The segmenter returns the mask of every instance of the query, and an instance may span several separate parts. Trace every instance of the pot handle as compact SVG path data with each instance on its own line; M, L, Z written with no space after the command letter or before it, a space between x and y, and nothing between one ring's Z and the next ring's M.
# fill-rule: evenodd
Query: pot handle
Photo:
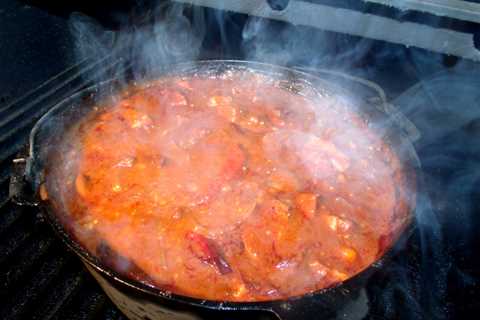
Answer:
M383 89L377 84L369 80L350 75L340 71L311 67L294 67L301 71L308 72L319 75L323 75L332 76L343 79L350 82L359 84L370 89L375 94L370 101L374 106L382 112L390 116L398 127L402 130L405 135L409 138L410 142L414 143L421 138L421 133L416 127L408 118L398 111L397 107L387 102L387 97Z
M26 176L26 170L27 166L28 158L26 151L23 151L18 154L13 161L10 181L9 186L9 198L15 203L22 206L38 206L39 204L34 192L31 187L31 184L27 181Z
M418 141L421 137L421 133L414 124L393 105L388 103L383 104L383 108L386 113L393 118L397 126L399 126L405 135L407 136L411 143Z

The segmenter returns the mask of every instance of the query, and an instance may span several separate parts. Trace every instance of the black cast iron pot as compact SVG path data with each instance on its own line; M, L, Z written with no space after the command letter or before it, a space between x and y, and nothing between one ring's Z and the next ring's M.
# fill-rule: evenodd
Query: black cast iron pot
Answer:
M412 124L385 102L384 95L379 87L366 81L327 70L315 70L316 76L303 71L254 62L214 60L179 64L166 68L159 68L153 77L169 74L180 75L205 74L217 75L232 71L249 69L279 79L289 90L310 94L325 94L337 97L352 105L359 114L367 119L372 126L393 149L402 162L406 182L411 192L408 215L399 218L400 228L392 233L392 246L374 263L357 275L329 288L283 300L255 302L233 302L204 300L180 295L146 285L119 273L109 266L105 259L100 259L86 250L71 234L60 220L59 207L52 205L51 201L42 201L39 194L40 186L45 182L45 169L56 164L48 163L49 156L61 142L69 128L91 111L93 106L110 94L114 93L122 84L115 80L107 81L81 91L55 105L37 123L31 132L28 151L26 155L15 160L9 195L19 204L39 206L57 234L79 257L111 299L127 317L134 320L159 319L198 319L270 317L277 317L281 319L327 319L333 317L356 299L371 276L389 262L389 258L397 252L413 230L414 210L416 203L415 191L421 187L419 162L411 141L419 137Z

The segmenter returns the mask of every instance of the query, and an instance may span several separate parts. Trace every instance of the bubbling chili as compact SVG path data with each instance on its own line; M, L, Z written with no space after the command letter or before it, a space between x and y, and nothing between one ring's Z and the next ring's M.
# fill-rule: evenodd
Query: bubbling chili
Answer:
M375 261L391 243L394 217L406 214L404 185L399 160L386 143L370 129L360 116L335 97L320 95L314 98L291 90L272 78L252 72L240 71L222 76L168 77L126 90L112 101L100 106L74 129L74 142L65 143L70 160L59 166L54 179L63 179L65 186L60 192L68 213L68 223L78 241L99 258L109 257L110 263L116 270L145 283L180 294L205 299L231 301L255 301L281 299L302 294L331 286L355 275ZM47 189L42 189L43 198L48 198Z

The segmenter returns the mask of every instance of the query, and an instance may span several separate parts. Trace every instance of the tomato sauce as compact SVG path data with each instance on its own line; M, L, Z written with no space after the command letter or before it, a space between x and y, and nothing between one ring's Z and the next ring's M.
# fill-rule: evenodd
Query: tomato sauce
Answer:
M77 127L76 164L63 173L66 184L64 198L76 238L89 250L103 258L100 248L104 244L119 257L113 263L118 270L149 284L181 294L205 299L235 301L252 301L281 299L328 287L355 275L377 259L389 245L393 218L397 214L398 203L405 202L399 161L392 151L355 112L333 97L308 98L283 87L273 79L250 72L239 72L227 76L211 77L192 76L184 78L170 77L128 89L111 102L101 106Z

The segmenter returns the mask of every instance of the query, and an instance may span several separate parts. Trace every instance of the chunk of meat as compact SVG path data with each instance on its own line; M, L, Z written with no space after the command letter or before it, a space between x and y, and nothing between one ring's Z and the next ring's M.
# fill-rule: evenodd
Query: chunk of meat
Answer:
M179 106L184 107L182 106L187 106L188 102L185 96L179 92L175 90L166 90L163 94L164 99L168 101L172 106Z
M309 266L311 272L312 272L314 277L319 281L323 280L329 271L329 269L318 261L313 261L309 263L308 264L308 268Z
M271 264L276 262L274 261L289 259L293 257L300 252L305 240L300 236L303 225L303 216L296 214L292 214L293 205L274 199L265 200L263 204L259 209L253 224L247 226L243 232L243 238L246 250L252 259L262 261L266 264Z
M214 131L222 128L223 124L219 120L219 119L210 113L206 112L201 112L188 118L178 117L172 118L168 124L164 129L164 134L159 138L166 143L172 142L173 143L180 148L185 149L191 148L197 144L202 142Z
M350 230L352 226L352 222L345 219L342 219L334 215L326 214L325 214L321 216L325 221L325 222L331 230L337 232L337 231L342 232L346 232Z
M232 272L231 268L227 261L223 258L219 251L215 246L212 240L209 239L200 234L194 232L190 232L186 234L186 238L189 242L189 247L192 252L197 258L214 267L221 275L227 274Z
M208 102L208 106L214 108L219 108L221 109L222 107L231 106L233 98L229 96L217 96L219 95L210 97L209 101Z
M218 115L226 120L236 124L243 129L257 133L264 133L270 131L271 129L270 123L268 119L263 113L264 110L252 108L241 108L241 102L233 101L232 97L228 96L212 96L208 101L208 106L216 109Z
M224 118L229 121L233 123L236 123L237 119L237 109L235 108L230 104L222 104L218 106L217 107L217 113L219 116Z
M268 266L266 265L272 266L277 260L277 258L272 250L273 244L273 240L271 236L271 230L264 228L262 224L253 225L247 226L243 229L242 235L242 239L244 246L246 255L245 257L251 261L253 265L259 266L263 265Z
M44 183L43 182L40 186L39 190L39 194L40 198L42 201L46 201L47 200L49 196L48 197L48 192L46 187Z
M347 247L341 247L339 251L339 256L343 259L348 263L353 263L357 258L357 254L355 250L351 248Z
M229 180L233 178L238 176L241 172L246 159L245 153L244 153L239 145L234 144L228 146L226 150L227 155L226 160L222 169L222 175L225 180Z
M186 150L181 149L175 146L170 146L167 154L171 164L163 169L163 178L158 183L169 186L163 182L171 183L168 188L171 194L178 193L187 196L191 199L190 204L182 204L185 205L204 205L214 200L221 190L233 180L241 176L242 172L242 168L245 161L245 155L240 147L227 141L206 139ZM230 194L225 193L226 196Z
M299 179L292 173L286 170L277 170L271 174L268 179L268 186L271 193L282 193L294 192L298 190L301 186Z
M317 202L317 197L315 194L309 193L298 193L296 196L295 201L297 206L306 218L311 218L315 215Z
M268 92L263 92L255 96L254 108L261 109L263 114L265 114L268 121L271 125L281 129L285 129L308 130L314 121L315 119L314 105L309 101L299 96L295 97L299 99L292 99L291 94L284 94L284 92L272 94Z
M224 185L219 192L208 204L204 209L199 210L194 213L194 217L199 224L207 228L211 234L231 230L235 228L252 214L257 204L259 196L259 188L255 183L243 182Z
M89 177L83 174L78 174L75 180L75 184L76 190L79 195L84 198L86 198L87 194L89 191Z

